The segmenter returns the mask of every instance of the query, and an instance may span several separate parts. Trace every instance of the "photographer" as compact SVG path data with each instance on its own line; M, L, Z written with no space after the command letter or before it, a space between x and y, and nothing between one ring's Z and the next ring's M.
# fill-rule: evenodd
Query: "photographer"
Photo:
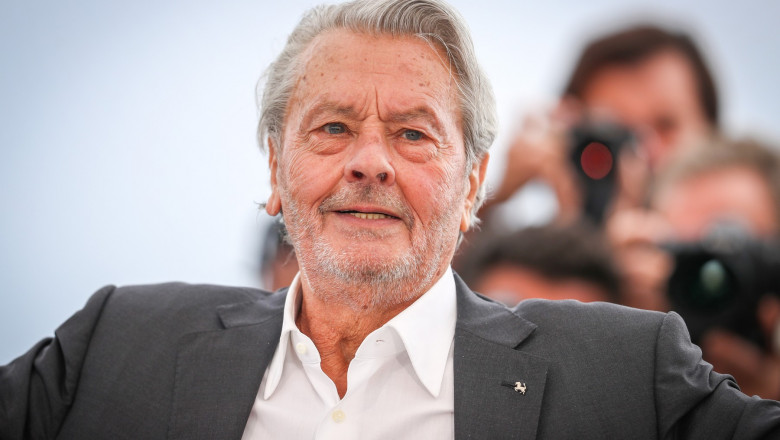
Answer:
M780 245L777 239L780 232L780 159L774 151L755 142L715 140L681 153L657 178L652 188L650 200L651 210L623 211L609 222L608 231L613 238L617 258L625 277L624 304L660 310L676 310L682 314L695 341L701 345L705 358L719 370L735 375L745 393L770 398L780 397L780 285L777 277L780 272Z
M583 192L585 185L578 177L571 160L572 139L574 128L608 124L624 126L634 137L633 148L621 148L623 155L613 152L596 158L591 167L606 168L611 174L615 207L633 207L641 205L651 169L662 169L672 152L708 135L718 127L718 97L712 76L695 44L687 35L647 25L631 27L591 42L583 51L564 90L562 102L547 116L534 115L527 118L508 152L506 169L502 180L483 209L485 213L511 198L531 180L541 180L552 188L557 199L558 209L557 218L566 220L581 217L589 195ZM594 220L599 223L609 206L602 206Z
M647 234L662 228L640 223L648 220L624 215L613 221L611 212L628 211L644 205L651 174L663 168L673 153L709 136L718 129L719 111L717 91L711 74L695 44L688 35L646 25L632 27L602 37L589 43L582 52L565 87L561 101L549 116L532 115L526 118L506 157L506 168L501 182L491 193L480 212L485 224L480 231L469 233L454 263L456 270L465 271L470 247L493 236L508 234L518 226L522 226L527 213L511 211L511 219L515 224L506 224L501 207L533 181L541 181L552 187L558 207L554 222L568 224L586 217L598 225L618 223L606 230L611 240L622 240L621 235ZM652 275L630 277L638 283L654 283L653 273L666 270L667 260L649 252L638 256L642 265L631 265L649 271ZM664 305L656 294L640 295L642 301L628 300L627 304L646 309L662 309ZM634 290L655 292L656 286L635 285ZM597 147L590 157L585 154L592 142ZM589 178L588 173L603 174L600 179ZM654 241L657 237L642 236L643 240Z

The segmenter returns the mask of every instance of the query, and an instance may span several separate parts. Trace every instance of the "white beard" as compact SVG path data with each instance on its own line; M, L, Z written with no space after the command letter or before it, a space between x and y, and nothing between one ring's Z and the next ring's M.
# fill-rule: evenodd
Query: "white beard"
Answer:
M458 234L457 230L462 201L460 193L444 186L434 202L438 207L429 227L421 234L413 234L420 225L416 224L409 208L401 198L376 185L347 186L324 200L316 213L306 215L289 192L283 191L287 201L284 216L290 238L295 248L301 270L306 274L315 294L324 301L343 304L355 309L383 309L414 300L434 281L445 259L451 259ZM369 203L390 208L397 213L401 213L401 219L409 230L412 240L411 246L407 252L394 258L378 260L375 256L336 250L322 233L323 215L334 207L356 202ZM382 239L383 231L357 230L350 239L357 240Z

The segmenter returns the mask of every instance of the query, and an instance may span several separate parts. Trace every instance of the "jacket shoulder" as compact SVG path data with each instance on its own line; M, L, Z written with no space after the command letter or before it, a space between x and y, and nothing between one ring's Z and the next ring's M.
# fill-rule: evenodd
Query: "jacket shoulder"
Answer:
M582 335L594 332L605 331L612 333L619 329L626 331L632 330L642 332L658 330L669 314L660 312L635 309L615 304L602 302L584 303L573 300L560 300L556 301L537 299L529 299L521 302L513 309L514 313L538 325L543 332L548 331L560 333L576 332Z
M251 302L268 296L272 293L261 290L247 287L238 287L201 284L191 284L179 282L115 287L110 301L123 306L135 307L162 308L172 307L177 309L191 307L212 307L227 303L233 303L245 301Z
M220 328L219 313L220 308L233 305L250 304L276 297L282 296L282 292L273 293L253 288L181 283L182 282L116 287L105 301L101 315L101 322L109 323L113 326L125 324L135 326L142 325L157 328L169 327L176 333L182 333Z
M567 300L563 301L525 300L513 309L513 313L537 325L532 335L524 341L520 349L548 359L555 359L561 362L554 369L557 373L579 375L583 378L609 376L609 381L624 388L629 386L628 382L652 384L659 338L665 331L665 322L670 318L676 322L677 315L640 310L607 303L583 303ZM688 336L683 327L675 330L675 336L683 339Z

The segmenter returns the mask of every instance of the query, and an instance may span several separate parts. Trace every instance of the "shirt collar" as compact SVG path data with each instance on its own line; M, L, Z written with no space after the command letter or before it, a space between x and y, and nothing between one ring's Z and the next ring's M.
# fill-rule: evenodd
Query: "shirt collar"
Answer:
M433 287L416 301L383 326L394 329L402 340L417 376L430 393L437 398L441 389L446 366L454 336L457 316L456 305L456 289L452 270L448 267L446 271Z
M295 322L295 318L301 303L301 296L299 295L300 275L300 271L295 276L288 289L283 311L283 321L280 339L279 343L276 348L274 355L267 369L266 384L264 392L264 399L268 399L274 392L280 380L286 355L288 348L290 337L292 331L299 331Z
M457 316L456 305L456 288L452 271L450 266L432 288L416 301L381 327L394 330L400 338L406 350L416 374L422 383L433 396L438 397L441 390L444 375L454 335ZM274 392L280 381L285 359L290 343L290 335L294 332L301 333L294 321L301 305L300 272L294 278L289 288L284 307L282 329L279 343L267 371L264 399L268 399Z

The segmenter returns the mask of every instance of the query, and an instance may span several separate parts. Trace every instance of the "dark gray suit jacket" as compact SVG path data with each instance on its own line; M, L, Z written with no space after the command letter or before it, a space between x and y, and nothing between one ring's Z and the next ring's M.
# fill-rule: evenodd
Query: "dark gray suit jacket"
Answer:
M729 377L718 374L700 360L700 350L691 344L678 315L640 311L607 304L586 305L571 301L556 302L529 300L510 310L475 294L456 276L458 318L454 344L455 428L456 439L549 438L553 439L748 438L780 438L780 403L743 396ZM285 290L272 294L253 289L167 284L119 288L107 287L95 293L83 309L55 331L55 338L44 340L19 359L0 369L0 440L28 438L99 439L239 439L280 335ZM505 385L519 381L527 384L525 395Z

